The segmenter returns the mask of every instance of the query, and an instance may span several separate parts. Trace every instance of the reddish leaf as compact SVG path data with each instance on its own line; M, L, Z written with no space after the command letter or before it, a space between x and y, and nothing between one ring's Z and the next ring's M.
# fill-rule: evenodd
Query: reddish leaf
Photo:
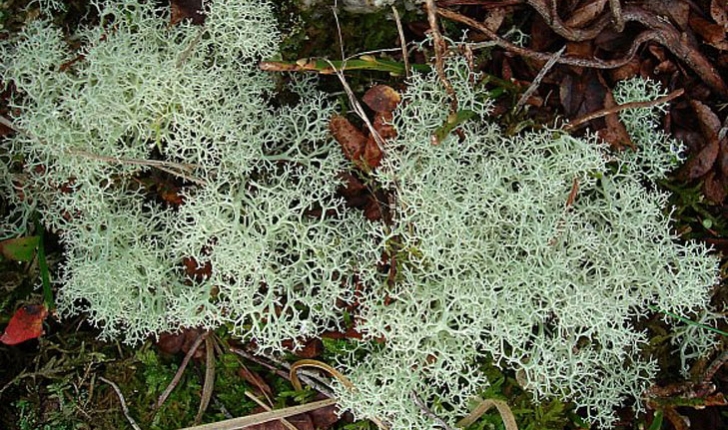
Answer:
M191 257L184 257L183 260L184 270L187 276L191 279L196 281L201 282L210 277L212 268L211 264L208 260L204 265L200 265L197 260Z
M362 158L363 163L370 169L378 167L383 157L383 153L373 136L370 136L368 139L364 148L364 152Z
M694 99L691 104L698 118L701 132L706 139L714 137L716 138L721 127L721 122L715 113L706 105Z
M390 112L377 112L374 117L373 127L385 141L391 139L395 138L397 134L396 130L392 124L393 118L393 114Z
M716 138L706 144L694 157L687 161L681 170L681 176L687 179L695 179L701 177L711 169L717 158L719 151L719 146Z
M605 116L606 129L602 129L598 131L598 135L603 139L609 143L611 147L620 149L626 147L634 148L634 144L631 139L623 123L619 119L617 114L611 114ZM605 95L604 104L604 108L611 108L616 106L616 102L611 92L607 91Z
M342 116L336 115L331 120L329 126L330 131L335 140L339 143L346 158L355 162L361 159L362 154L368 138L347 119Z
M4 333L0 338L0 342L9 345L15 345L31 339L38 338L44 333L42 325L48 314L46 307L42 305L27 305L17 310L9 322Z
M722 25L713 23L700 17L691 15L690 21L690 25L693 30L701 36L706 43L716 48L724 51L728 50L728 40L726 40L726 28Z
M374 111L377 112L393 112L401 100L400 94L392 88L386 85L376 85L368 90L364 95L362 99L364 103Z

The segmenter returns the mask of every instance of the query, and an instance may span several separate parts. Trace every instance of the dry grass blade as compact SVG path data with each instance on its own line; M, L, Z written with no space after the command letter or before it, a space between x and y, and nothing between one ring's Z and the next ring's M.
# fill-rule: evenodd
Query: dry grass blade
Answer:
M439 30L439 26L437 18L438 9L434 0L426 0L425 3L431 35L432 34L435 53L435 69L448 94L451 99L451 112L458 112L458 104L455 91L446 75L444 68L444 58L448 50L447 45Z
M214 386L215 376L215 363L214 356L215 352L212 337L208 336L205 338L206 354L206 368L200 405L194 421L195 424L199 424L201 421L204 413L207 409L211 400Z
M261 407L267 411L273 410L267 405L261 401L251 393L245 390L245 395L252 400ZM283 425L290 430L298 430L294 425L284 418L279 419Z
M404 34L404 32L400 17L397 9L394 5L392 8L393 14L399 35L402 53L405 70L405 77L410 78L410 68L408 55L407 44Z
M423 399L413 390L410 394L413 401L420 409L423 413L434 421L439 425L445 430L455 430L445 422L442 418L438 416L428 408Z
M185 428L179 430L232 430L241 429L250 426L274 421L312 411L318 409L336 404L336 399L326 399L320 401L312 402L307 404L265 412L244 417L235 418L218 422Z
M543 79L558 61L561 57L567 47L565 46L554 54L539 72L528 88L522 95L519 100L514 109L516 113L521 110L528 100L537 89Z

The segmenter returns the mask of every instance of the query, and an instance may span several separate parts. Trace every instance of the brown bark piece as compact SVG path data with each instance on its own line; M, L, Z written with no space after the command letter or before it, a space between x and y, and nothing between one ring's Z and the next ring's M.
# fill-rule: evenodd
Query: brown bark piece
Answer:
M360 160L367 142L367 137L348 120L342 116L336 115L330 120L329 128L335 140L339 143L346 158L352 161L356 161Z

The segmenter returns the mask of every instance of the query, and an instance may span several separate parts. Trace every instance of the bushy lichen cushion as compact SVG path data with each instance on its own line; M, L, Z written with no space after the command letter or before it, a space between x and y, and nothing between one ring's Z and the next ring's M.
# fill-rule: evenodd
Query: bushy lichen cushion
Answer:
M23 178L8 177L4 185L17 208L16 224L26 223L35 209L47 225L60 232L66 250L57 302L63 316L85 311L106 338L122 338L131 344L163 331L195 326L217 327L225 323L263 348L280 349L283 339L297 340L342 326L342 307L353 298L353 277L369 285L376 268L360 266L379 260L380 252L372 243L374 226L357 213L347 211L335 192L345 160L326 131L333 106L308 83L294 85L302 102L291 106L269 107L275 84L273 78L256 70L259 59L276 54L279 38L271 4L264 1L218 0L207 6L205 26L183 23L169 27L167 13L148 2L126 0L97 3L101 24L77 32L81 47L71 50L58 29L45 21L33 21L16 39L2 44L4 82L14 82L18 95L13 101L20 114L12 120L21 131L10 142L8 152L22 160ZM188 177L180 197L184 202L178 209L151 202L139 178L152 164ZM184 265L209 269L205 276L188 276ZM8 160L3 171L9 176L15 161Z
M467 400L483 386L483 377L477 370L479 360L493 358L499 365L516 369L526 388L539 398L553 395L575 401L592 421L610 424L614 408L629 398L637 400L655 373L655 364L639 354L647 338L631 326L635 318L645 314L650 304L679 315L708 306L709 292L717 277L717 262L700 243L680 243L670 227L665 195L644 186L669 170L678 157L668 149L680 146L654 130L656 114L646 109L623 113L639 149L637 154L610 155L596 139L578 139L558 130L535 131L508 137L488 121L488 102L468 84L467 67L460 61L451 62L448 73L458 91L459 108L472 110L481 118L465 122L461 140L454 134L435 146L430 137L448 121L448 98L435 74L414 76L394 118L398 138L390 144L378 177L396 196L393 230L384 238L390 249L397 249L396 283L373 294L361 316L361 327L371 338L386 338L386 349L373 354L367 364L343 363L359 391L339 390L344 405L364 416L390 419L395 428L437 428L406 396L413 391L430 402L435 412L453 421L468 412ZM620 96L629 90L647 99L658 95L637 80L620 89Z

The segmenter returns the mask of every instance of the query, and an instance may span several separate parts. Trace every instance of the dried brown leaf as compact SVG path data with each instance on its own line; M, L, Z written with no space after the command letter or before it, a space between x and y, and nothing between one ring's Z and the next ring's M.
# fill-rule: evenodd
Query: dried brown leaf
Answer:
M698 16L691 15L690 21L690 25L693 30L702 37L705 42L706 43L716 48L724 51L728 51L728 41L726 38L726 28L722 25L713 23Z
M327 430L339 421L340 417L338 413L338 405L333 405L325 407L307 413L312 420L315 428L322 430Z
M367 142L367 137L348 120L342 116L336 115L331 120L329 126L330 131L335 140L339 143L346 158L352 161L356 161L360 160Z
M722 203L726 196L726 185L723 179L717 175L715 171L711 171L704 177L703 188L704 195L712 202L718 204Z
M696 114L702 135L707 139L715 138L717 140L718 133L721 127L721 123L717 115L713 112L711 108L704 104L696 100L692 100L691 105Z
M483 23L486 27L495 33L499 30L507 14L507 10L504 8L495 8L488 10L486 17Z
M367 91L362 98L362 101L375 112L393 112L401 100L401 95L395 90L393 88L386 85L376 85Z
M712 0L710 7L710 14L714 21L718 24L724 26L728 31L728 0Z
M565 22L567 27L578 28L582 28L591 22L604 11L604 8L607 3L607 0L593 0L595 1L588 0L575 10Z

